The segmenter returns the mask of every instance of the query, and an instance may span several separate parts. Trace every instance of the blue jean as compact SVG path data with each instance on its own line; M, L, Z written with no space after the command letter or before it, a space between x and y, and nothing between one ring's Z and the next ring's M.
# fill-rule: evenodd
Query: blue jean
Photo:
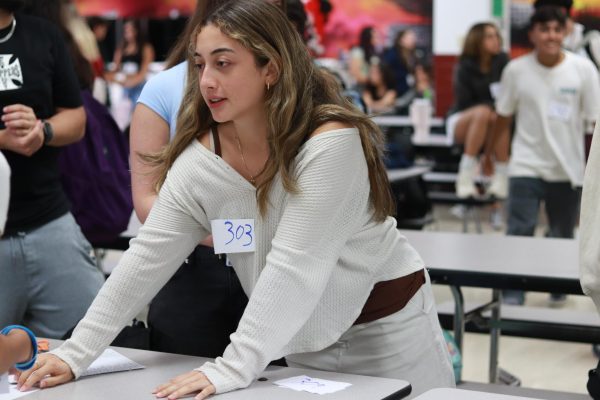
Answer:
M124 93L127 98L131 101L131 105L132 109L131 110L132 114L135 107L138 99L146 82L142 82L142 83L133 87L128 88L124 88Z
M31 328L37 335L50 338L60 338L81 319L104 282L104 276L98 268L92 253L92 249L71 214L67 214L29 232L20 232L14 236L4 237L0 241L0 326L11 324L22 324Z
M540 204L544 200L549 226L545 236L559 238L574 238L574 230L579 214L581 191L581 187L573 188L569 182L548 182L538 178L510 178L509 185L509 194L507 204L508 221L507 226L507 234L518 236L533 236L538 218Z
M580 206L581 192L581 187L573 188L570 182L548 182L538 178L515 177L509 179L509 194L507 204L507 235L522 236L533 236L538 220L540 203L544 202L549 227L546 233L546 237L563 238L574 238L574 229L578 219ZM523 292L508 290L503 292L504 296L516 297L520 296L524 302Z

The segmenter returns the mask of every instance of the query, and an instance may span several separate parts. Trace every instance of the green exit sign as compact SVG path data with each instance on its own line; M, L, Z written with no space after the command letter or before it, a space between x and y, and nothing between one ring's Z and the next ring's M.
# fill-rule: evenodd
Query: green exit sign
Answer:
M497 18L502 18L504 14L504 0L492 0L492 15Z

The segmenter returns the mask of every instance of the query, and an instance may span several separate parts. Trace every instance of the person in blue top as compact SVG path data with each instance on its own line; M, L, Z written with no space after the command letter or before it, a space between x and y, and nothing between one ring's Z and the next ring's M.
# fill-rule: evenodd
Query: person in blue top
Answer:
M210 237L198 245L178 271L151 302L148 317L151 335L150 346L151 350L208 357L216 357L222 354L229 343L229 336L235 331L248 301L234 270L226 264L226 258L215 254ZM169 143L176 135L177 119L187 77L193 67L186 61L189 50L189 39L208 11L220 3L214 0L201 0L178 41L172 49L167 61L167 69L151 79L143 89L134 112L130 129L132 188L135 212L141 222L145 221L156 198L156 170L136 155L156 153ZM270 1L285 8L285 2Z

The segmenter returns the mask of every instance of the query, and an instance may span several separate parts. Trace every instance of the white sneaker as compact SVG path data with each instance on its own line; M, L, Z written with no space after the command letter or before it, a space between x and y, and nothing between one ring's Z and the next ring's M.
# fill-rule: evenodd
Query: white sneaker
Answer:
M465 169L467 168L459 170L456 183L456 193L457 197L461 198L476 197L479 193L477 188L474 182L475 176L475 168Z
M507 198L508 194L508 177L504 174L500 174L496 173L492 178L491 183L487 191L488 195L496 197L498 199L503 199Z

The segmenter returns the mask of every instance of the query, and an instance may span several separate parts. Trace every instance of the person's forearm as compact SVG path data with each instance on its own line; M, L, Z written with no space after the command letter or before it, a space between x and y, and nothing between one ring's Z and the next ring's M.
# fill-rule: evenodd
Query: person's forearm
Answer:
M72 109L59 109L57 113L46 121L51 123L54 134L53 139L48 144L51 146L64 146L79 141L84 135L85 131L86 117L85 112L83 107L80 107Z
M14 329L5 336L0 335L0 373L4 373L16 363L26 362L30 359L32 354L31 341L26 332L25 332L20 329Z
M4 149L6 148L5 146L6 138L5 140L6 134L6 129L1 129L0 132L0 149Z

